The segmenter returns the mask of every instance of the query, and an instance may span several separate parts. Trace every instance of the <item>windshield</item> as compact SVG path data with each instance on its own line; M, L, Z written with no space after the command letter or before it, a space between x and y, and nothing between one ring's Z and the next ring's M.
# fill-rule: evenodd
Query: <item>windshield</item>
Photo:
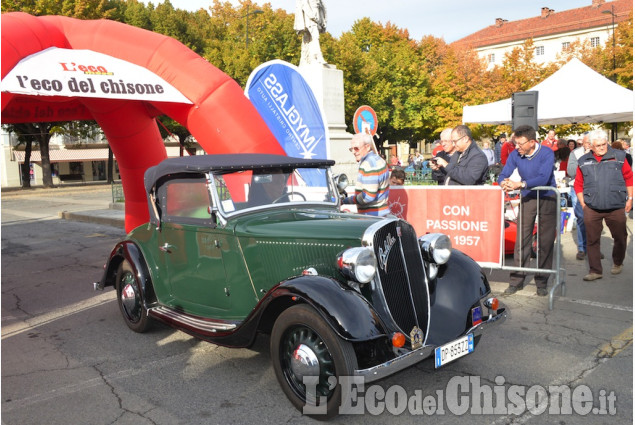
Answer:
M338 197L326 169L296 169L274 168L272 169L246 170L233 173L217 174L213 175L219 210L226 216L249 209L267 208L272 206L287 205L297 206L299 204L326 204L332 206L337 205Z

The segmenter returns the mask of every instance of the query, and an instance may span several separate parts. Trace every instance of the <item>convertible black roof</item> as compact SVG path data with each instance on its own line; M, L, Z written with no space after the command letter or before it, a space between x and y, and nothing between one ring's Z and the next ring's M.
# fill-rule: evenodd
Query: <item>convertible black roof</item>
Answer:
M166 175L178 173L203 173L211 171L220 171L225 172L245 170L286 167L293 168L312 168L330 166L334 165L336 161L321 159L309 159L295 158L282 155L245 153L247 154L240 154L196 155L167 159L145 171L144 184L147 192L151 191L156 181Z

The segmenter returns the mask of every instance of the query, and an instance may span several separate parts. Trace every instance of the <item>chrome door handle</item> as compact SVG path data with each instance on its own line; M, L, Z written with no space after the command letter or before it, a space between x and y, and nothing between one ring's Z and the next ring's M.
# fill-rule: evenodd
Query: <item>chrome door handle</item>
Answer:
M168 254L173 247L174 249L174 246L166 242L164 245L159 247L160 250L164 252L168 252Z

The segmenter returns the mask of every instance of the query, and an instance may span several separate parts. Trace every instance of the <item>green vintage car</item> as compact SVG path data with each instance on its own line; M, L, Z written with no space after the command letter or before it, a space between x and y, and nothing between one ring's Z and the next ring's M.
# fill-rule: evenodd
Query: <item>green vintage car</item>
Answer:
M452 248L448 237L439 233L417 236L411 224L393 217L381 218L340 212L340 189L329 171L333 161L302 159L266 154L231 154L193 156L166 160L145 172L145 187L148 196L149 222L133 230L113 249L96 289L114 286L125 323L135 332L146 332L155 319L202 339L228 347L249 347L258 332L270 334L270 350L276 377L295 408L322 419L337 415L345 395L339 381L353 376L369 384L434 355L436 368L472 352L484 330L505 320L508 311L491 295L488 281L476 262Z

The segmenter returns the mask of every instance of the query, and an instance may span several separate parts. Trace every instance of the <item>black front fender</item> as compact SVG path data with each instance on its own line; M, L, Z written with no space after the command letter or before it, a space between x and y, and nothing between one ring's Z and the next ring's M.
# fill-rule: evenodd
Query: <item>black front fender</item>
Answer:
M115 282L118 268L123 260L127 260L131 265L141 285L141 289L144 295L144 300L147 306L156 302L156 296L153 289L151 276L149 271L143 254L137 245L131 241L122 241L117 244L112 251L105 266L105 270L99 285L102 289L107 286L115 286Z
M285 281L272 290L269 295L272 302L283 297L288 299L305 302L313 307L327 322L340 337L349 341L368 341L387 335L386 328L373 308L363 296L354 290L346 287L336 280L321 276L302 276Z
M453 250L450 260L444 265L439 268L439 274L431 286L430 300L431 304L431 313L430 330L427 342L440 345L458 337L463 334L468 326L467 317L472 307L478 303L480 299L490 292L489 284L479 265L468 256L457 250Z

